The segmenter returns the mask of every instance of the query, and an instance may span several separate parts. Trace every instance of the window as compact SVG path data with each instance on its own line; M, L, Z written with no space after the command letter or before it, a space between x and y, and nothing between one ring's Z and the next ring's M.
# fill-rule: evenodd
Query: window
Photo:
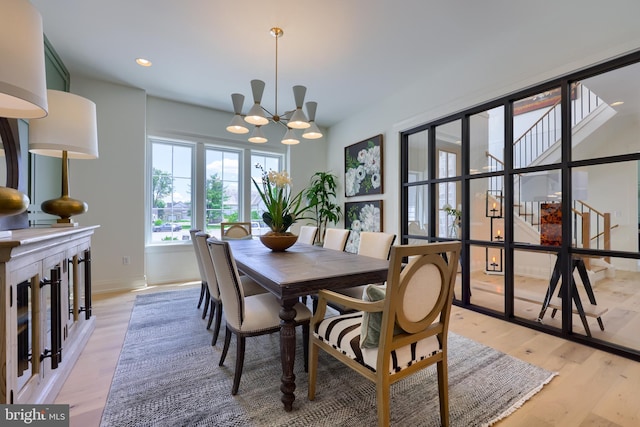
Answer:
M251 157L251 176L259 185L263 171L260 168L267 172L270 170L276 171L280 171L284 168L282 166L283 160L282 156L268 153L253 153ZM267 228L265 224L262 223L261 217L261 213L264 209L264 205L258 192L252 183L251 190L251 220L259 221L260 229Z
M247 148L229 147L219 144L170 140L152 137L149 142L150 146L150 201L148 242L155 244L173 243L191 240L189 230L194 228L203 230L214 236L220 236L220 222L254 221L254 232L258 234L267 227L261 223L261 200L250 179L260 177L261 171L253 166L260 164L266 170L281 170L285 160L283 154L254 151ZM244 198L248 190L249 199ZM250 159L250 163L245 163L246 159Z
M208 232L221 222L239 222L242 202L239 183L240 179L240 163L241 151L231 151L218 148L206 148L205 181L205 219Z
M151 242L158 242L180 240L186 229L187 235L192 223L192 167L194 146L185 144L153 141L151 145L151 210L150 214Z

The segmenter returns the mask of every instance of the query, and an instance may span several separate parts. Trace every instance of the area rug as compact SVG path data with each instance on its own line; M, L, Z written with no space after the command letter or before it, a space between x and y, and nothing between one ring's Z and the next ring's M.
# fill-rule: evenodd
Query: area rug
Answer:
M224 332L215 347L211 346L211 333L196 306L199 289L156 293L138 296L134 305L129 326L103 414L101 427L148 426L369 426L377 424L375 385L321 352L315 401L307 400L307 376L303 369L301 338L299 330L295 367L297 389L293 410L286 413L280 400L279 334L248 338L244 367L238 394L232 397L231 390L235 357L235 338L223 367L218 367ZM452 426L489 426L513 412L551 380L555 374L450 332L449 349L450 414ZM430 367L391 386L391 424L399 426L439 426L439 405L435 367Z

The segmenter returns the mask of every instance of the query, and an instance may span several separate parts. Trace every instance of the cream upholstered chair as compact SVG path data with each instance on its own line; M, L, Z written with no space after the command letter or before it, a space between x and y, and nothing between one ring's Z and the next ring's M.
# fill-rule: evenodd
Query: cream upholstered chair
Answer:
M325 248L342 251L344 250L350 231L347 229L327 228L325 232L323 246Z
M219 364L223 365L230 343L231 335L235 335L237 340L236 362L232 390L232 395L237 394L243 367L246 337L268 334L280 331L280 319L279 314L281 306L276 297L269 293L250 296L246 295L228 242L211 239L207 240L214 264L221 297L225 308L226 329L224 345ZM293 307L296 311L295 324L303 326L303 339L305 362L305 369L307 371L310 310L301 303L296 303Z
M201 255L199 249L195 240L196 233L201 231L198 229L190 229L189 231L192 243L194 247L197 263L201 280L201 287L199 299L197 306L198 310L201 306L203 301L205 302L202 318L206 317L208 309L210 298L205 275L203 267L203 263Z
M212 345L215 345L219 333L222 315L222 305L216 276L207 241L210 237L207 233L201 232L196 232L194 238L196 248L202 260L203 270L208 290L207 295L209 299L210 308L207 329L210 329L213 319L215 313L216 321L213 332ZM266 290L247 276L242 276L240 279L246 294L251 295L266 293Z
M310 244L314 244L314 243L318 228L317 226L310 226L306 225L300 227L300 230L298 236L297 242L301 243Z
M360 235L358 250L357 254L382 259L388 259L391 247L395 241L396 235L391 233L377 232L368 232L362 231ZM337 290L341 294L360 299L367 285L365 285ZM338 304L334 304L330 303L329 305L343 314L354 310L342 306ZM317 299L314 299L314 313L317 303Z
M347 297L332 291L322 290L318 294L319 304L311 322L312 332L309 357L309 400L315 400L317 370L319 350L323 350L370 380L376 383L376 393L378 422L379 426L388 426L390 417L390 385L430 365L437 364L437 370L441 425L449 426L447 345L449 322L455 281L461 245L458 241L420 245L394 246L391 250L391 257L386 289L371 284L367 290L368 301ZM324 318L328 300L357 309L361 312ZM409 257L410 261L403 269L403 259ZM352 346L353 341L361 344Z
M221 222L221 236L222 240L237 239L252 239L252 232L251 228L252 226L250 222L235 222L231 223L225 222Z

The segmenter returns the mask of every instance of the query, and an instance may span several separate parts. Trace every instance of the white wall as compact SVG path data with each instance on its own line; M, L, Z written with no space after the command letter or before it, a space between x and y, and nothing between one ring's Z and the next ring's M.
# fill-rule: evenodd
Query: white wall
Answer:
M76 219L81 224L99 224L100 228L95 231L92 247L92 261L93 287L96 292L113 289L139 287L144 285L144 204L144 155L146 98L145 91L76 76L72 78L71 91L96 103L99 149L99 160L71 160L69 169L70 179L70 193L74 197L88 202L89 211ZM130 265L123 265L122 256L130 256Z

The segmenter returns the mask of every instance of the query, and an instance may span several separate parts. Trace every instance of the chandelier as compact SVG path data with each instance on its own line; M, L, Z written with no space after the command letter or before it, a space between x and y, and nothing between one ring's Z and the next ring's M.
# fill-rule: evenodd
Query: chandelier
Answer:
M286 132L281 142L288 145L294 145L300 142L294 133L294 128L303 130L302 137L308 139L317 139L323 136L315 122L315 117L317 106L317 102L306 102L308 120L302 109L307 87L298 85L293 87L295 109L285 112L280 116L278 112L278 40L283 34L283 29L275 27L269 31L275 39L275 110L272 114L261 105L265 83L260 80L251 80L251 86L254 103L246 115L242 116L242 109L244 101L244 95L237 93L231 95L233 106L234 116L226 130L236 134L248 134L249 130L245 123L254 125L253 131L248 139L252 143L264 143L268 141L261 127L270 123L280 124L285 128Z

